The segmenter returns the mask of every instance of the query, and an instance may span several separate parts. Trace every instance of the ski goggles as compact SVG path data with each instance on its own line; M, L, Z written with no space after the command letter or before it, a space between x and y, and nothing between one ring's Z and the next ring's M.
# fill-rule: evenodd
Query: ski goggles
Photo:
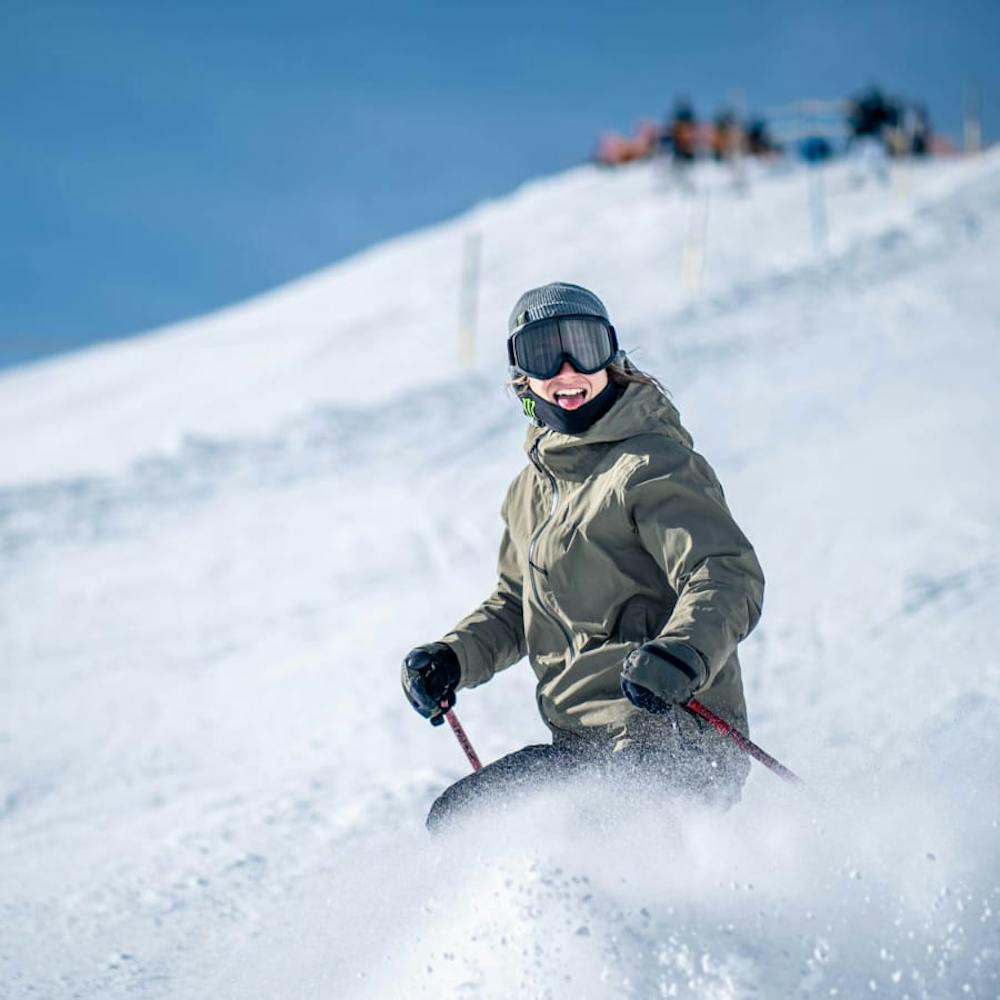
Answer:
M616 332L613 327L595 316L564 316L539 320L523 327L510 336L507 343L510 367L519 373L542 380L553 378L559 371L566 360L575 370L583 374L593 374L601 370L620 355Z

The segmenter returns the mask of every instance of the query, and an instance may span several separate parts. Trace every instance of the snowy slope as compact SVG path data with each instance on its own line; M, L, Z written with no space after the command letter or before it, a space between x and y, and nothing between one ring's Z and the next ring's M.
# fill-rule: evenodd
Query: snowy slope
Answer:
M1000 368L1000 157L902 168L889 187L854 185L847 165L824 171L830 226L829 254L815 255L803 173L756 176L745 197L708 169L691 199L651 167L610 174L584 168L531 186L452 223L408 237L256 301L182 327L10 372L0 378L0 650L0 997L713 997L994 997L1000 994L1000 800L996 780L1000 666L992 637L1000 589L996 376ZM754 737L808 779L806 796L755 770L743 803L725 818L650 802L646 788L566 787L432 843L420 826L429 800L465 767L452 738L413 716L398 691L398 660L411 645L437 637L491 588L501 491L521 463L522 420L502 390L504 314L522 287L558 277L590 284L605 297L636 360L663 377L759 553L769 580L764 620L743 651ZM544 737L525 664L459 700L462 719L486 759ZM461 240L470 229L483 233L480 370L458 371L455 333ZM708 205L706 294L691 300L681 281L685 235Z
M652 166L611 174L588 167L531 184L509 199L481 206L452 222L400 239L245 304L144 337L96 347L0 375L0 428L4 449L0 483L11 484L98 473L118 473L150 453L176 455L189 436L261 435L320 406L390 402L407 390L447 382L459 374L457 330L463 239L472 232L482 239L479 359L492 380L504 377L503 331L511 304L524 288L559 276L598 286L632 345L644 345L674 319L688 295L682 278L687 237L705 232L708 248L706 291L710 296L736 298L783 280L814 264L815 252L805 174L795 169L766 182L767 196L740 197L726 175L706 171L697 197L682 198L659 167ZM888 191L875 184L856 185L849 166L828 171L830 253L840 257L865 240L892 239L902 225L915 240L929 235L918 219L922 207L940 200L988 167L986 162L956 162L946 169L900 166Z

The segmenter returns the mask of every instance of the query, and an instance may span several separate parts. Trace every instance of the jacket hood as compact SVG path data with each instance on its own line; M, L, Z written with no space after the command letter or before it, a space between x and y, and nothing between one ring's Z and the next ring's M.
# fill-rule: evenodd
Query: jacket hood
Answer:
M590 464L588 457L593 459L608 446L642 435L657 434L670 438L687 448L692 448L692 438L682 424L677 410L671 402L656 386L642 383L630 383L609 411L586 431L578 435L565 434L533 424L527 431L524 449L530 454L537 443L539 454L546 465L557 471L576 469Z

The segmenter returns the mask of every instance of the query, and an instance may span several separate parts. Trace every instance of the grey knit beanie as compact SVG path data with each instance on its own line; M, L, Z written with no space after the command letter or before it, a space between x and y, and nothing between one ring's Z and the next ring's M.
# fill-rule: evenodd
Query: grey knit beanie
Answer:
M575 284L560 282L554 282L530 290L521 295L511 312L508 323L508 334L512 334L525 325L538 319L575 315L589 315L598 317L610 325L610 319L603 303L593 292Z

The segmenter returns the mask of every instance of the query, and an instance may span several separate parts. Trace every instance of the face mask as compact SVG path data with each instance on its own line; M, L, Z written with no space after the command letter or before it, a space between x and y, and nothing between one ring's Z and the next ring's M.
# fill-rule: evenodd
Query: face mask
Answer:
M550 429L566 434L575 435L582 434L609 411L620 395L620 388L609 380L608 385L594 398L577 409L567 410L542 398L528 388L521 396L525 410L529 416L533 416Z

